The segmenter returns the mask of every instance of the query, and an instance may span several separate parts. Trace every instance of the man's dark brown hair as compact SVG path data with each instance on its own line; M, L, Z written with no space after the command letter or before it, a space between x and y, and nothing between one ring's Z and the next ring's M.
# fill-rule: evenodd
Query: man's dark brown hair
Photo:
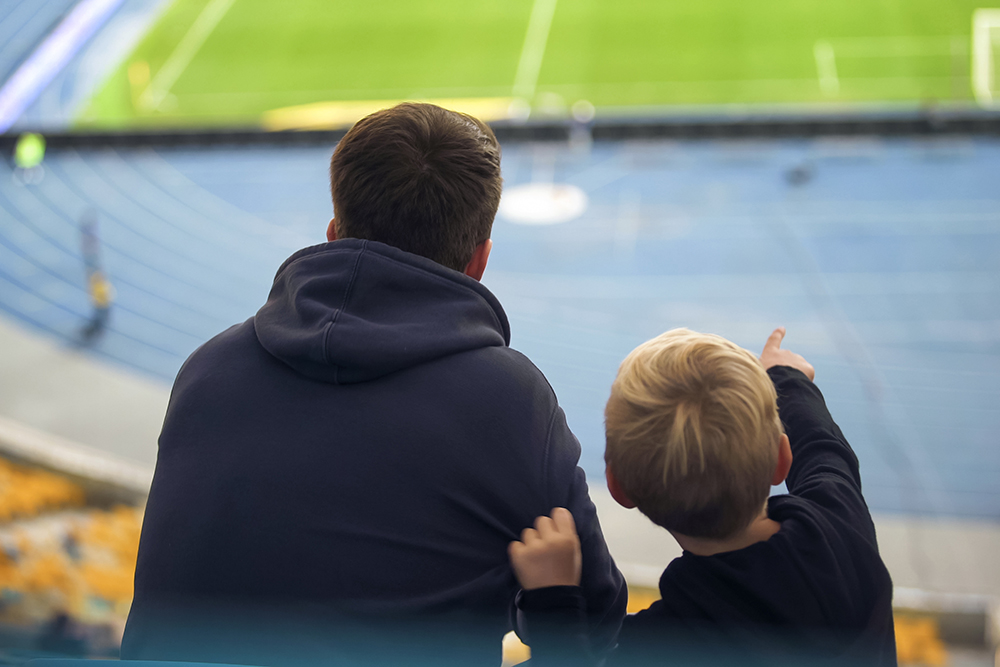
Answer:
M331 186L338 238L358 238L378 241L417 254L459 271L465 270L477 245L488 240L501 195L500 148L492 130L478 119L426 103L406 103L370 115L355 124L338 145L330 162Z

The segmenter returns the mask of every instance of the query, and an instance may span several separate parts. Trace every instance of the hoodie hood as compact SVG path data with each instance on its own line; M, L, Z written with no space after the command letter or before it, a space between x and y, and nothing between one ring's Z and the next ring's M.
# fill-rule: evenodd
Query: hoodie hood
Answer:
M509 345L510 332L507 318L495 296L478 281L427 259L372 240L344 239L300 250L283 263L276 275L268 300L253 319L258 342L272 355L308 378L338 384L364 382L446 356L480 348Z

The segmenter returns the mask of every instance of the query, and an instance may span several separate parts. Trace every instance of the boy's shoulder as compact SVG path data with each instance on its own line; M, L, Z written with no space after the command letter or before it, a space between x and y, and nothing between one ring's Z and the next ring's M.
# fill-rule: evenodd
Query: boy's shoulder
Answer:
M860 623L880 591L891 590L891 579L879 555L873 536L828 509L810 500L790 495L778 495L769 500L768 515L781 524L781 529L769 539L739 550L708 556L700 556L687 552L670 563L662 575L659 584L662 600L648 610L647 616L705 620L715 622L744 620L768 624L848 627Z
M715 631L720 648L760 643L766 635L783 645L824 646L823 652L849 652L856 643L865 643L864 654L880 653L892 644L891 579L878 553L877 546L861 531L854 529L834 513L813 501L787 494L770 498L769 515L783 524L772 538L739 550L703 557L686 551L670 563L659 580L661 599L626 619L620 642L648 645L651 637L666 634L704 643Z

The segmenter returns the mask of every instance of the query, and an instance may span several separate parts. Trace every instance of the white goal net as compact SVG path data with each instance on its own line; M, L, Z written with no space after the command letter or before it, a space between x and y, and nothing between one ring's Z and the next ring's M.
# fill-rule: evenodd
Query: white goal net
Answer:
M985 107L1000 108L1000 9L976 9L973 15L972 44L972 87L976 102Z

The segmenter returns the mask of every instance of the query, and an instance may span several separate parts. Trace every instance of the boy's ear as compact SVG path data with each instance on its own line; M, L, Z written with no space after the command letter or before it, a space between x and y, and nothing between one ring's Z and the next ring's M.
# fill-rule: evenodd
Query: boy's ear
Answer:
M606 467L606 478L608 489L613 499L619 504L627 509L635 508L636 504L625 494L616 478L609 467Z
M327 237L328 241L332 242L338 240L335 218L332 218L328 226L327 231Z
M783 433L780 438L779 443L779 447L778 458L771 484L775 486L784 482L790 470L792 462L792 454L789 439L787 435Z

